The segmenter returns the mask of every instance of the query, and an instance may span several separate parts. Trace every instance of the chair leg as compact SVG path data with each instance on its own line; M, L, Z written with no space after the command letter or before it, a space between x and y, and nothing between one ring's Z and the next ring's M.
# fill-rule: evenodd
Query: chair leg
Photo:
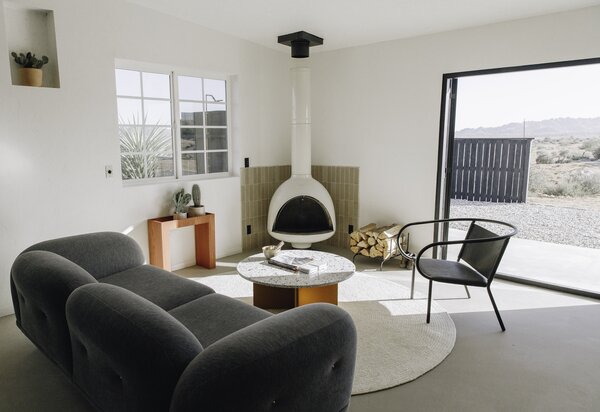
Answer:
M496 304L489 286L488 285L487 289L490 299L496 314L498 320L501 327L502 331L505 331L506 330L503 322Z
M431 309L432 291L432 285L433 281L431 279L429 282L428 298L427 311L427 315L426 322L429 323L430 323L430 313Z
M410 299L413 299L414 295L415 274L415 262L413 262L412 273L411 288Z
M467 285L464 285L465 290L467 294L469 300L471 297L468 287L467 286Z

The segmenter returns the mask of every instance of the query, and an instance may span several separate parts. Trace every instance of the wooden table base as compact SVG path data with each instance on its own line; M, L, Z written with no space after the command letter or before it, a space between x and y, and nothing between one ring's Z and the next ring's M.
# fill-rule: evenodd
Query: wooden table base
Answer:
M318 287L294 288L272 287L253 283L253 300L254 306L264 309L288 309L312 303L322 302L338 305L338 285L336 284Z
M216 267L215 238L215 216L211 213L206 213L205 215L176 220L171 216L160 217L148 220L149 258L150 264L164 269L169 271L171 270L170 247L169 235L170 231L181 227L194 226L195 234L195 247L196 265L211 269Z

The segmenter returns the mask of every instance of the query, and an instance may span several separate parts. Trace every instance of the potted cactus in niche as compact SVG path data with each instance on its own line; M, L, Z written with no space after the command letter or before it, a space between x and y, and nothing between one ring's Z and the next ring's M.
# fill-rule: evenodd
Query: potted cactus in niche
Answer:
M205 215L205 210L204 205L201 204L201 192L199 186L195 183L192 188L192 198L194 205L189 207L188 212L188 216L200 216Z
M17 54L15 51L10 54L18 65L22 66L19 70L21 78L21 84L25 86L34 86L38 87L42 86L43 76L42 67L49 62L48 56L42 56L40 60L31 52Z
M180 191L176 192L173 196L173 202L175 206L174 213L173 215L174 219L183 219L187 218L187 206L191 199L191 195L189 193L185 193L183 187Z

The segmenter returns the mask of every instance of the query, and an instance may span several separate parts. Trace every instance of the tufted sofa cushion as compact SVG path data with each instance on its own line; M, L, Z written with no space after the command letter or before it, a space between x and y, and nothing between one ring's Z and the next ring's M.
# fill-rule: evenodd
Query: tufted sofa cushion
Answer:
M138 295L147 299L167 311L198 298L210 294L215 294L211 288L196 282L178 276L159 268L148 265L142 265L108 276L104 277L99 281L106 283L122 287Z
M97 283L96 279L81 267L63 257L48 251L35 250L24 253L17 257L11 271L12 275L18 272L18 276L11 276L11 286L17 324L26 335L52 360L70 376L72 365L69 331L65 321L65 303L71 292L80 286L91 283Z
M190 331L165 311L145 299L117 286L99 283L83 286L74 291L68 299L66 308L67 320L71 332L73 351L73 381L99 410L115 412L167 411L173 390L182 372L192 359L202 351L202 346Z
M177 319L192 332L205 348L222 338L240 329L267 318L271 316L271 313L220 294L213 293L180 306L170 311L170 314Z
M61 256L80 266L97 279L140 265L144 264L144 254L134 239L117 232L99 232L95 233L65 237L46 241L35 244L24 251L41 250L52 252Z
M268 318L240 330L220 340L207 348L195 358L185 370L175 390L170 412L224 411L233 412L239 411L268 412L275 410L290 412L339 412L347 410L351 394L356 352L356 332L354 324L348 313L332 304L313 304L299 307Z

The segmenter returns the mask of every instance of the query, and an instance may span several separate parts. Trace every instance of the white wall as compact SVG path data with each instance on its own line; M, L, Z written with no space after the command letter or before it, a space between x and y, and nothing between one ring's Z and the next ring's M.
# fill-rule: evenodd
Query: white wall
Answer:
M12 86L3 7L0 2L0 54L5 60L0 59L0 315L12 313L9 285L9 273L12 263L19 252L36 242L62 236L102 230L129 231L147 253L146 219L169 213L169 198L176 189L184 185L189 192L194 181L123 187L120 177L114 73L115 59L126 59L215 73L232 75L232 141L235 177L199 181L207 210L216 213L217 257L241 251L241 224L239 170L243 157L250 157L252 165L289 163L288 59L286 55L117 0L39 0L12 2L24 6L54 10L61 87L57 89ZM172 244L174 250L173 263L178 266L193 262L192 229L174 233ZM109 180L104 177L104 165L114 165L117 175ZM281 138L284 144L271 144Z
M318 164L360 166L360 223L393 221L403 223L434 218L434 210L442 75L446 73L596 57L600 57L600 6L577 11L403 40L394 41L324 53L315 53L311 59L313 89L312 93L313 163ZM431 240L431 233L427 230L418 232L411 239L411 244L421 246Z

